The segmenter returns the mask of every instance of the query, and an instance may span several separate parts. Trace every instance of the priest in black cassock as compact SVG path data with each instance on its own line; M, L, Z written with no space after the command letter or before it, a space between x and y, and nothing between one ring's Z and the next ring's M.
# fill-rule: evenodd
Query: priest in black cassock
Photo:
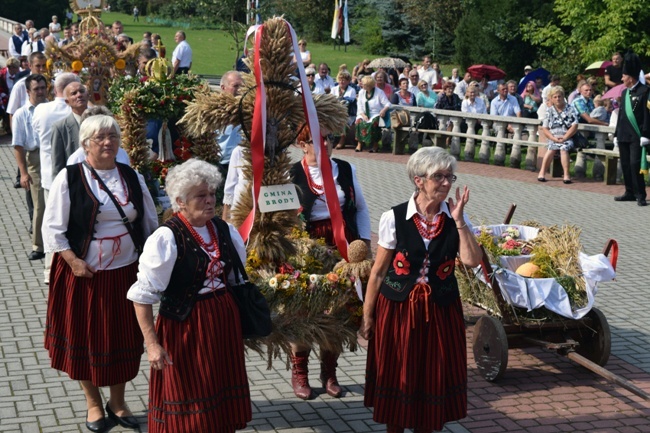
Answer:
M648 100L650 89L645 85L639 82L639 77L641 69L641 63L639 58L636 54L629 52L625 56L622 79L627 89L623 92L619 110L618 121L615 132L615 140L618 144L625 186L625 191L623 195L615 197L615 201L636 201L639 206L647 206L644 175L640 173L642 146L650 146L650 106Z

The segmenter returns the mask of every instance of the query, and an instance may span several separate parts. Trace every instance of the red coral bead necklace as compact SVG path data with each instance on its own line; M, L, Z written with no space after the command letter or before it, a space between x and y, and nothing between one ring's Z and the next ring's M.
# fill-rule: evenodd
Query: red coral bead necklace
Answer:
M444 221L445 219L442 214L437 215L431 222L422 217L419 213L415 213L413 217L416 226L418 231L422 237L426 239L431 240L438 236L441 233L444 226Z

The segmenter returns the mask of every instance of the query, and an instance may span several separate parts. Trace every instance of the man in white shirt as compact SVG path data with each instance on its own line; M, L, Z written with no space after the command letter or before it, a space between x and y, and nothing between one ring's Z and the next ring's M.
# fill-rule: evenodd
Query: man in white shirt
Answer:
M51 156L52 162L52 178L56 178L57 174L66 166L67 159L80 147L79 138L79 129L81 121L81 117L87 108L88 102L88 92L86 87L81 82L72 82L64 88L65 100L72 112L66 117L57 121L52 124L51 144L52 148Z
M34 132L37 136L39 142L41 163L41 180L44 193L45 201L47 201L50 187L53 180L52 171L52 148L51 144L52 126L56 121L63 119L71 113L71 107L66 103L64 89L71 83L80 81L79 77L73 73L62 73L56 79L54 84L55 94L55 100L40 105L34 110L32 122Z
M454 90L454 93L456 93L462 101L465 98L466 92L469 85L472 80L471 74L468 72L466 72L462 80L459 81L456 86Z
M490 115L502 116L521 117L521 113L518 101L513 96L509 95L506 84L501 83L497 87L498 96L493 99L490 105Z
M329 71L329 66L325 63L321 63L319 66L317 75L314 82L315 86L314 90L311 92L314 94L330 94L331 90L336 84L332 77L328 75Z
M551 88L559 85L560 83L560 76L558 75L551 75L550 79L550 83L542 90L542 94L543 104L546 104L548 101L548 96Z
M192 50L189 44L186 40L186 34L182 31L178 31L174 38L177 45L172 54L172 64L173 68L171 76L179 74L187 74L191 68L192 62Z
M25 77L15 83L12 89L7 106L6 112L11 115L12 115L27 102L28 97L25 85ZM43 74L46 70L46 59L43 53L37 52L31 54L29 57L29 63L30 73L35 74Z
M432 68L432 60L431 56L426 55L423 59L422 65L419 71L420 79L426 81L429 87L429 90L432 90L437 83L439 78L435 69Z
M69 72L60 74L55 80L54 86L55 92L55 100L41 104L34 110L32 121L34 132L38 138L40 151L41 171L41 185L45 203L47 203L50 188L53 180L52 170L53 166L52 161L52 145L51 141L53 124L59 120L64 119L71 113L71 109L66 102L64 89L71 83L76 82L80 82L78 75ZM52 258L50 254L46 254L45 261L44 277L46 285L49 281L50 266Z
M28 256L29 260L38 260L45 257L41 229L45 205L43 191L41 187L40 170L40 155L38 145L38 139L32 127L32 117L37 106L46 101L47 85L45 77L39 74L32 74L26 80L28 99L25 105L17 110L12 120L12 129L13 133L12 142L17 163L21 174L20 183L23 188L30 191L34 207L32 226L32 251Z
M408 91L412 93L416 98L420 91L418 87L418 83L420 80L418 71L415 68L410 70L408 75L409 83Z
M8 48L9 56L17 58L20 57L23 43L25 40L23 37L23 28L21 24L17 23L14 26L14 33L8 42Z

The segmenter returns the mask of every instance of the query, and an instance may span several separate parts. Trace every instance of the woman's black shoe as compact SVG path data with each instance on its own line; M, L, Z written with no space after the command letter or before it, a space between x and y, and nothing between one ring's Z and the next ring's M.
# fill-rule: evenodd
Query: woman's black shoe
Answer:
M107 401L106 408L106 412L110 418L116 422L123 427L135 429L139 429L139 423L134 416L128 416L120 417L115 414L111 409Z
M99 433L103 433L107 431L108 430L107 426L106 419L107 418L103 417L93 422L86 421L86 428L92 432Z

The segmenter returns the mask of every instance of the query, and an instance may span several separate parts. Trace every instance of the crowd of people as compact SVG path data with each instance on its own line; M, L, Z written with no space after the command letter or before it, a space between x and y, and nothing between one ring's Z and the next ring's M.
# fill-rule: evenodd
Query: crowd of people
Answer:
M165 185L175 215L159 227L155 206L142 176L129 167L118 123L104 106L89 106L88 90L75 73L60 73L53 82L53 98L49 102L45 58L31 29L17 25L14 33L32 48L24 66L18 56L9 59L3 76L14 150L19 171L17 187L25 189L32 212L32 247L28 260L45 259L44 279L49 288L45 341L52 367L79 381L87 401L86 428L94 432L108 431L114 423L136 430L140 425L125 401L125 384L136 376L145 344L150 371L148 426L150 432L235 432L253 418L238 309L231 290L246 259L245 245L229 217L245 189L241 127L232 124L217 134L223 157L219 167L193 158L169 170ZM406 200L381 215L377 253L368 284L360 334L369 341L364 404L374 409L373 420L387 425L387 432L431 432L467 415L467 357L462 305L454 272L457 258L466 266L476 266L482 257L465 210L471 196L467 187L454 189L456 160L442 147L423 147L411 155L405 168L415 190ZM445 76L428 55L420 66L408 65L402 70L369 69L365 60L350 71L342 64L334 80L326 63L315 65L303 39L298 43L309 92L334 95L348 107L348 126L354 129L357 151L375 152L390 111L397 106L413 106L512 117L539 117L542 121L541 133L549 142L537 180L544 183L546 168L559 149L566 184L570 183L569 155L578 123L608 125L608 116L617 120L614 138L621 154L626 193L614 199L646 206L644 178L639 174L641 147L650 145L650 116L647 87L639 82L640 60L634 55L621 56L605 74L608 88L623 82L627 88L617 102L593 101L593 83L580 79L569 102L555 75L547 86L528 79L521 94L516 81L491 83L486 75L475 81L470 73ZM317 163L310 129L303 126L295 144L304 154L289 173L300 192L302 218L310 236L334 245L332 216L323 196L325 180ZM369 213L354 165L330 155L347 144L344 137L325 143L348 242L359 239L370 245L371 229ZM309 343L293 341L291 382L296 397L307 400L314 396L308 378ZM336 376L339 352L320 351L321 381L328 395L338 398L344 394ZM189 73L193 55L184 32L178 31L172 61L172 75ZM150 59L163 55L159 36L144 33L139 74ZM221 91L237 96L244 83L240 72L229 71L222 76ZM118 51L133 43L117 20L109 29ZM224 184L223 214L216 216L216 192ZM110 396L104 405L99 387L110 387ZM61 42L76 40L72 26ZM52 33L61 30L53 16ZM161 304L155 321L153 304Z

